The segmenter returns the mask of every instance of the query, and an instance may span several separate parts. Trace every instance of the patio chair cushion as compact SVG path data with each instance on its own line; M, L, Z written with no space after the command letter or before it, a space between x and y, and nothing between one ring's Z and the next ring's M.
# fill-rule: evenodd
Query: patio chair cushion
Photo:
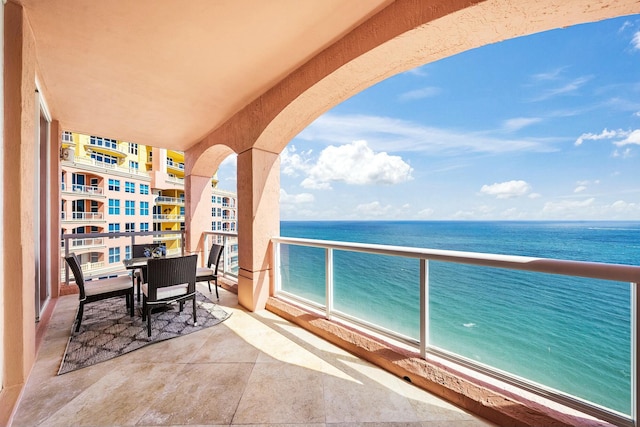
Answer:
M158 288L157 291L157 299L160 300L168 299L180 296L185 296L188 292L188 284L178 284L173 286ZM144 283L142 286L142 291L144 295L148 297L148 284Z
M212 276L216 275L216 273L214 269L205 267L198 267L196 271L196 273L197 277L206 276Z
M123 290L128 288L132 288L132 283L126 275L121 277L113 278L108 279L96 280L85 282L85 292L87 296L98 295L114 291Z

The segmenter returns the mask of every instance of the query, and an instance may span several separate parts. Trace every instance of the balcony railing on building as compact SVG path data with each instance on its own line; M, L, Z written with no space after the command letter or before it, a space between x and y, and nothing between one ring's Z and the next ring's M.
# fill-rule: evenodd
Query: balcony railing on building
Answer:
M95 186L91 186L75 184L70 184L62 183L61 187L61 191L65 193L69 193L81 195L94 196L105 196L102 188Z
M163 222L183 222L184 220L184 215L172 214L154 214L153 217L154 221Z
M640 266L620 265L489 254L277 237L273 239L275 288L276 295L318 312L327 318L346 322L415 349L422 358L433 356L448 360L480 374L485 375L620 426L636 426L639 389L636 361L639 324L637 293L637 285L640 280ZM628 404L613 408L604 403L590 400L589 390L563 390L544 382L560 373L547 372L551 367L531 372L531 367L522 365L523 359L507 357L510 366L493 366L485 359L502 360L502 355L486 354L478 359L474 345L486 350L490 343L475 343L472 331L474 324L444 325L438 323L440 311L459 312L461 320L472 316L456 292L452 282L465 282L470 286L511 289L531 283L532 275L543 275L541 282L552 291L559 287L554 277L575 281L576 295L564 294L550 301L563 302L563 310L571 310L571 300L579 297L582 289L592 300L594 287L622 289L628 285L628 306L630 310L626 332L621 335L629 338L628 347L614 350L625 357L626 365L616 378L619 384L606 384L620 390L627 390ZM535 303L516 307L518 314L528 319L539 318ZM540 324L534 334L548 334L550 355L559 331L547 330ZM494 303L495 298L482 302L492 314L515 307ZM398 283L410 284L411 293L399 295ZM508 328L518 321L511 316L511 321L489 327ZM490 281L484 281L486 270L496 270ZM363 277L369 285L354 292ZM405 316L399 314L415 313L407 325ZM589 352L580 352L576 357L589 358ZM494 276L507 281L504 285L494 281ZM525 332L520 328L516 335L522 337ZM586 370L580 375L594 375ZM601 322L610 322L608 318L600 318ZM434 303L434 291L439 299ZM477 300L472 306L479 309Z
M155 204L175 205L183 206L185 204L185 200L182 198L178 198L162 196L158 196L155 200Z
M126 167L120 166L116 163L103 162L92 158L74 157L75 158L68 160L76 164L90 166L107 171L113 171L143 177L149 177L149 173L146 172L134 167Z
M65 212L61 212L61 219L66 222L78 221L79 222L104 221L104 216L102 212L73 212L69 213Z

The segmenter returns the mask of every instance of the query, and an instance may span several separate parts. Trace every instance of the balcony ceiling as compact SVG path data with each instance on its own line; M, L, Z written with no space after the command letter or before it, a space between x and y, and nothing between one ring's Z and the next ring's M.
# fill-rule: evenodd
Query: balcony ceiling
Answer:
M60 122L62 129L184 151L196 143L250 102L262 94L294 70L389 4L391 0L195 0L184 1L154 0L114 0L98 1L76 0L15 0L23 5L36 42L38 82L52 117Z

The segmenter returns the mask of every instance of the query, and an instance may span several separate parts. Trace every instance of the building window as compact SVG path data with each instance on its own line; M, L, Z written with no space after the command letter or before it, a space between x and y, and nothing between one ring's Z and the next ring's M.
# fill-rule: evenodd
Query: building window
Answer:
M149 223L140 223L140 231L149 231Z
M112 164L116 164L118 160L117 157L100 153L92 152L90 157L96 161L96 162L103 163L110 165Z
M211 214L214 218L216 213L216 208L214 207L212 207L212 208Z
M110 223L108 227L109 231L109 233L115 233L120 232L120 224L118 223ZM112 238L114 237L109 237Z
M131 257L131 246L125 246L125 259L130 259Z
M129 168L132 169L138 170L139 168L139 163L135 161L129 161Z
M180 215L183 216L184 216L185 212L185 208L186 207L182 206L180 208Z
M135 232L135 223L125 223L125 232Z
M140 194L147 195L149 194L149 185L144 184L140 184Z
M148 216L149 214L149 202L145 202L141 201L140 204L140 215L143 216Z
M116 215L120 214L120 200L114 199L109 199L108 204L108 213L111 215Z
M108 189L114 191L120 191L120 180L113 179L109 179L108 182Z
M118 247L114 248L109 248L109 263L115 263L120 262L120 249L121 248Z
M128 193L135 193L135 183L133 182L129 182L125 181L125 192Z
M90 145L92 145L109 148L113 149L117 149L117 141L113 139L103 138L102 137L90 136Z
M211 230L214 231L215 231L215 226L216 222L214 220L211 224Z
M72 133L67 131L63 131L62 136L62 142L73 143L73 138Z
M137 155L138 153L138 144L134 143L129 143L129 145L128 150L129 154Z
M135 201L132 201L129 200L125 201L125 215L135 215Z

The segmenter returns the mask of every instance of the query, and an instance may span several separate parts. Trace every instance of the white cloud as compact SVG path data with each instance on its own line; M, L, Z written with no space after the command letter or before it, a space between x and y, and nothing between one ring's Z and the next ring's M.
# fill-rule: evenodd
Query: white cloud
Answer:
M622 200L618 200L610 205L610 208L614 211L618 213L623 213L628 212L639 211L640 209L640 205L639 205L635 203L629 203Z
M314 195L308 193L292 194L288 194L284 189L280 189L280 204L292 204L311 203L315 200Z
M531 186L523 180L513 180L510 181L488 185L483 185L480 192L484 194L495 196L500 199L506 199L516 197L524 196L531 190Z
M303 187L313 189L331 189L331 182L342 182L353 185L384 184L396 184L411 180L412 168L401 157L389 155L385 152L375 153L368 145L366 141L355 141L351 144L339 146L329 146L322 151L316 164L306 171L308 175L301 183Z
M626 135L626 138L620 141L617 141L613 143L617 146L623 146L631 144L640 145L640 129L636 129Z
M577 91L589 81L592 78L588 76L584 76L575 79L567 83L562 86L547 90L542 93L537 97L533 98L532 101L541 101L545 100L561 95L570 94Z
M587 186L583 185L579 185L574 189L574 193L579 193L585 191L587 188Z
M629 133L625 131L621 130L609 130L605 128L600 134L584 133L575 141L574 145L579 146L586 140L592 140L611 139L615 138L624 137L628 135Z
M548 202L544 205L543 209L543 213L548 214L558 214L577 213L581 210L588 207L592 206L595 201L594 197L580 201L572 200L565 200L558 202Z
M510 131L510 132L519 130L523 128L542 121L542 119L533 117L529 118L523 117L515 118L507 120L503 123L503 127L506 131Z
M360 217L381 217L386 216L394 210L395 208L391 205L382 206L378 201L376 201L369 203L365 204L361 204L356 207L356 211Z
M404 151L421 152L437 155L458 155L462 152L491 153L495 154L499 153L524 151L529 152L551 152L557 150L552 144L558 140L551 138L503 138L504 128L494 130L496 136L492 136L490 131L474 132L457 131L426 126L413 122L389 117L366 115L341 115L326 113L317 119L300 133L296 138L307 141L322 142L333 145L338 144L348 144L355 140L365 139L373 150L392 152Z
M290 145L285 148L280 155L281 171L284 175L295 176L301 171L307 171L311 166L307 157L311 155L312 151L310 150L302 152L298 155L295 145Z
M640 50L640 31L636 31L638 32L634 33L631 43L634 49Z
M430 208L426 208L421 210L417 213L417 215L418 217L423 218L427 218L431 217L434 213L435 212L434 209Z
M399 101L409 101L433 97L439 94L442 91L436 87L425 87L423 88L417 89L403 93L398 96Z
M631 157L631 153L632 153L630 148L627 148L621 151L616 149L612 154L613 157L615 158L619 157L623 158L627 158Z
M529 199L537 199L541 197L542 197L542 195L538 193L530 193L528 196Z

